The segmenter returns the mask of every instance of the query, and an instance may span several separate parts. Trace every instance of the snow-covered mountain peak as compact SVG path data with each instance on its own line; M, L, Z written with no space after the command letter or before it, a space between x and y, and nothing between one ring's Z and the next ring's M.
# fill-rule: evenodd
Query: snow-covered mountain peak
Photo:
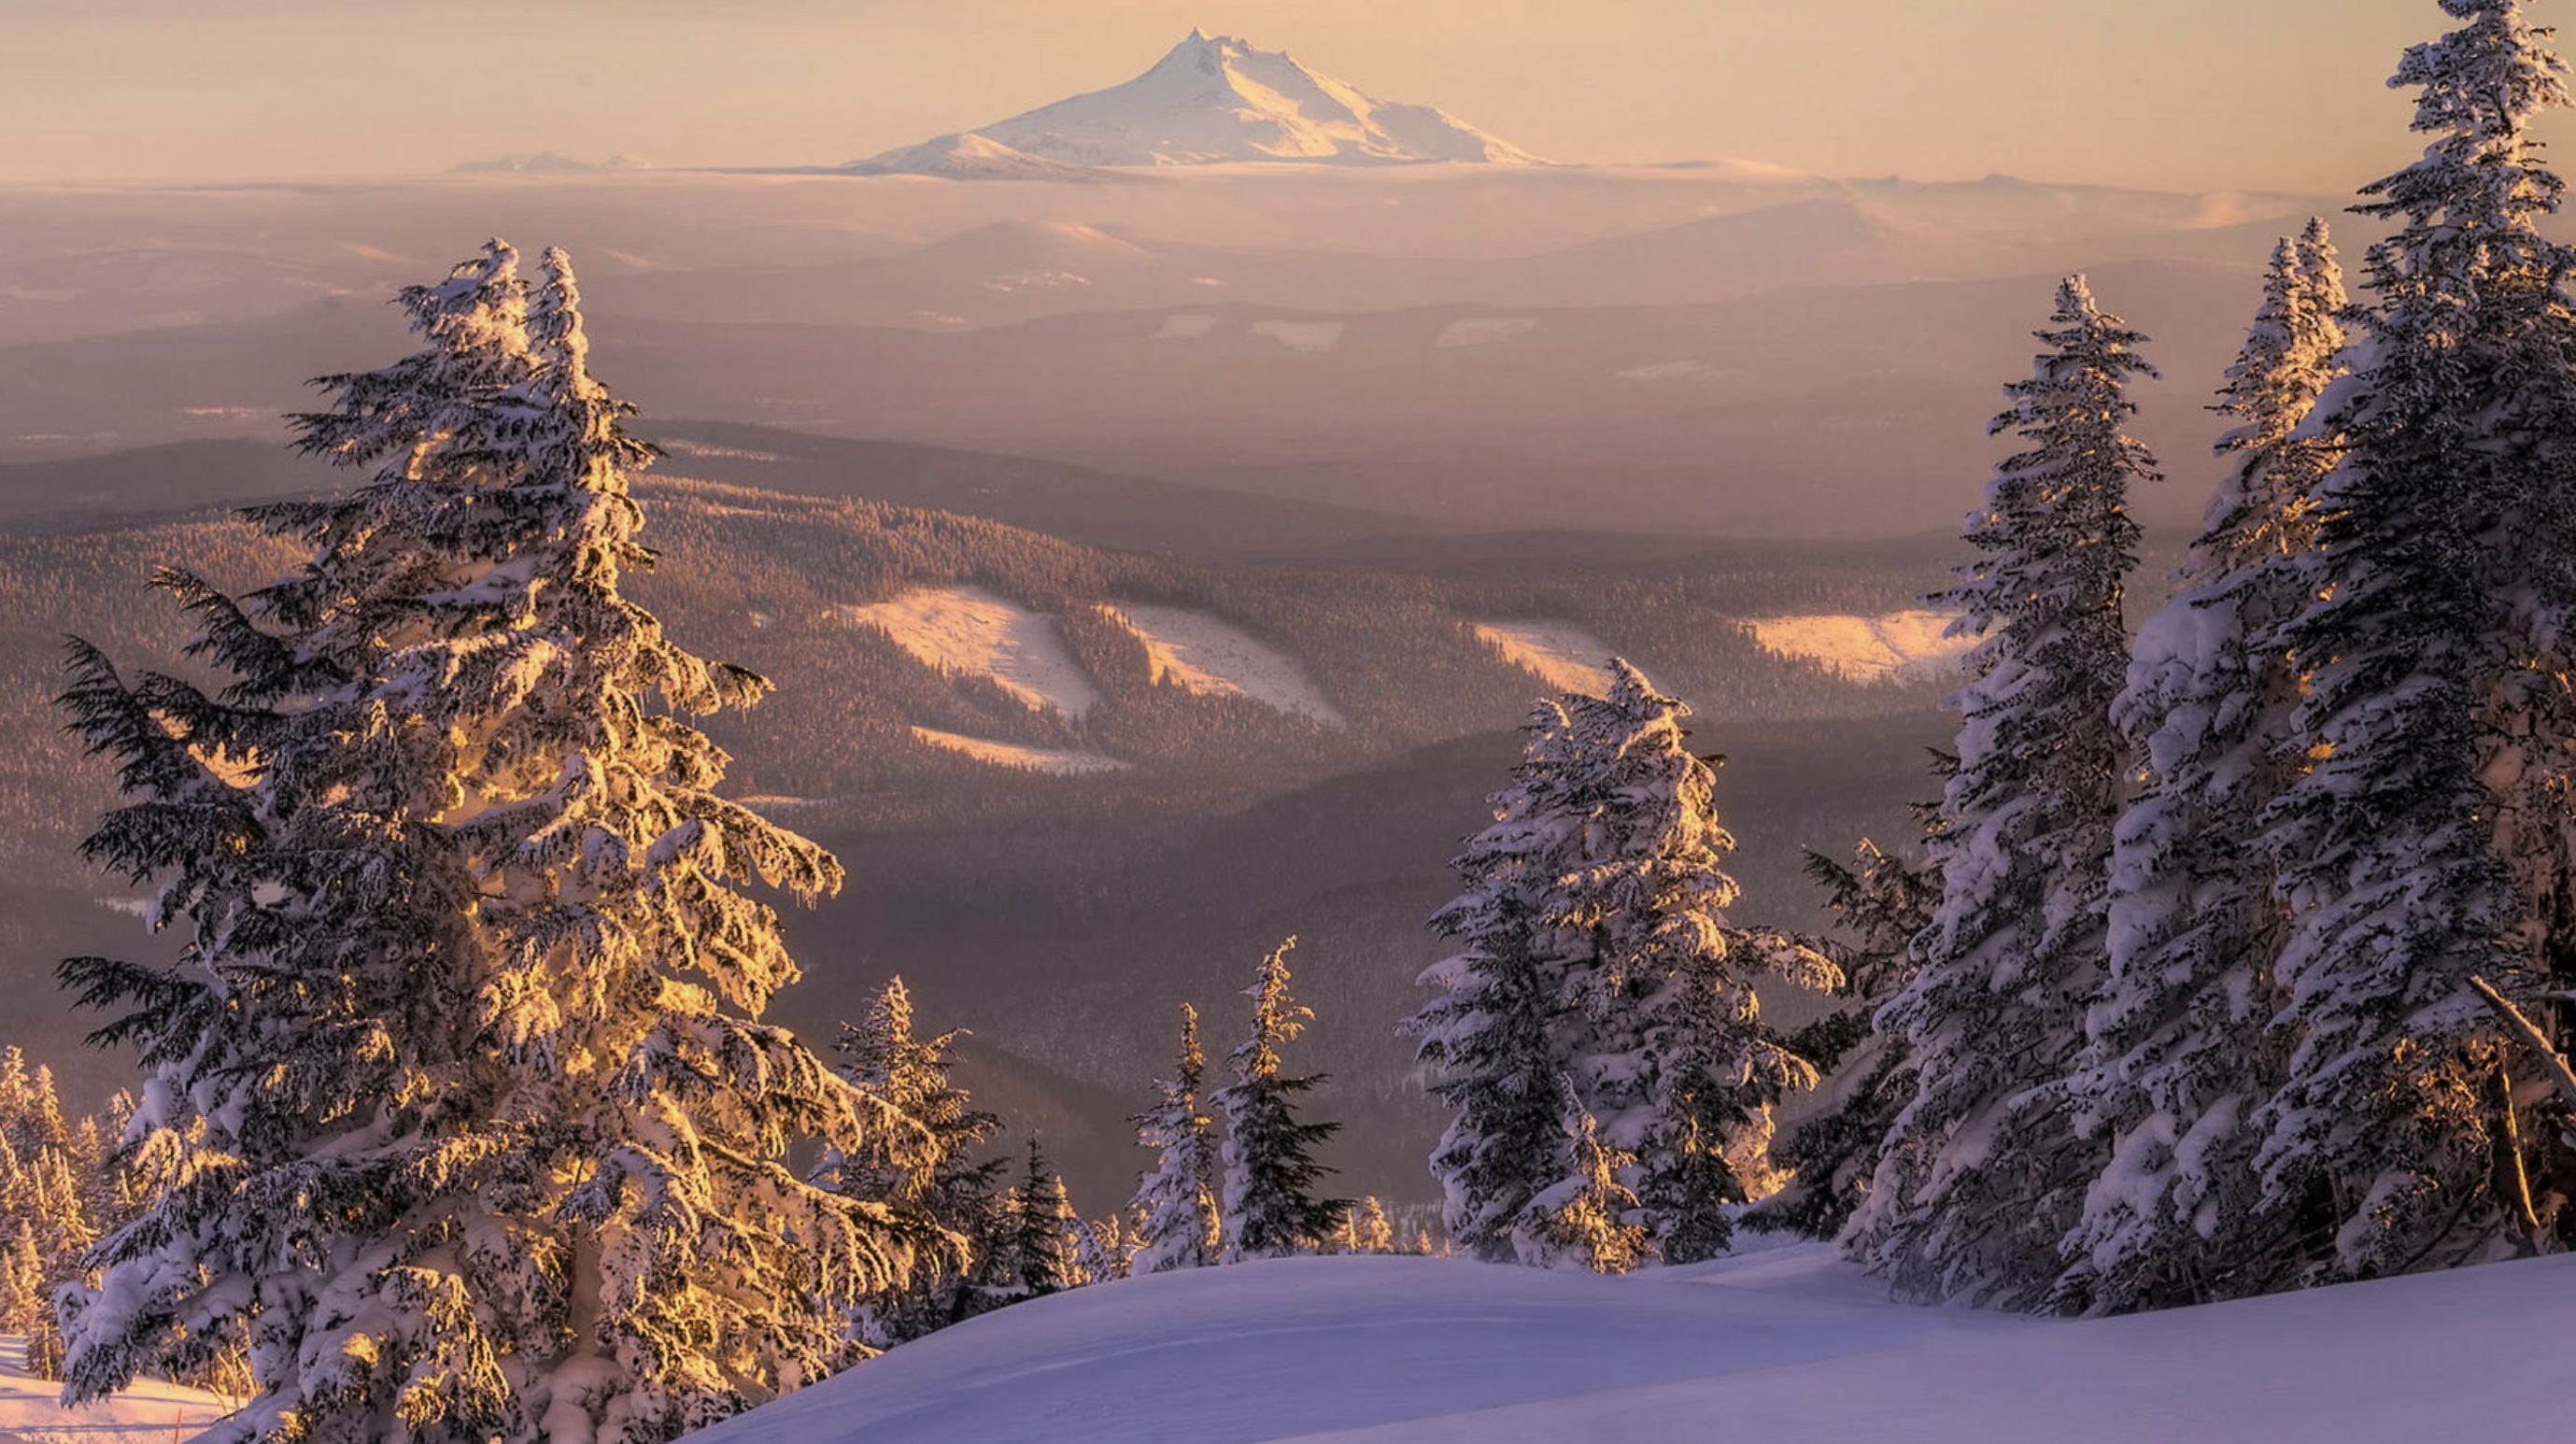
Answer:
M1245 162L1533 164L1535 157L1431 107L1386 102L1306 66L1283 51L1264 51L1240 38L1195 30L1144 73L1120 86L1084 94L970 132L964 136L1036 161L1085 166L1165 166ZM866 169L917 170L923 146L861 162Z

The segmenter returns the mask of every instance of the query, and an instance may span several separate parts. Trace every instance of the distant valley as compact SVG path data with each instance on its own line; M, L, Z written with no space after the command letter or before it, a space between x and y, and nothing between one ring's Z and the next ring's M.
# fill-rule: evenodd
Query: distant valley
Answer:
M1313 1053L1342 1079L1332 1098L1386 1122L1354 1131L1350 1164L1372 1189L1402 1194L1424 1121L1388 1029L1437 949L1420 924L1447 895L1446 861L1516 757L1512 728L1542 690L1588 684L1616 649L1695 702L1708 743L1737 757L1727 776L1751 906L1787 922L1815 916L1795 847L1841 848L1864 830L1897 827L1943 672L1876 669L1878 639L1938 571L1939 545L1681 546L1650 537L1438 535L1404 520L949 453L865 446L752 429L681 428L644 493L663 563L636 591L697 647L769 672L780 691L747 718L720 720L739 796L840 849L853 877L847 896L793 922L810 977L785 1005L790 1022L824 1033L888 973L905 973L930 1016L974 1028L995 1085L1026 1099L1094 1097L1049 1127L1079 1182L1116 1176L1127 1145L1106 1100L1133 1095L1179 1001L1225 1018L1235 972L1279 933L1306 936L1307 988L1323 1016ZM201 445L18 469L0 505L73 504L71 515L30 513L0 545L0 721L31 742L0 761L0 852L16 901L0 934L0 975L42 996L54 960L70 951L148 947L74 849L111 780L76 754L47 706L61 634L78 631L126 656L169 655L179 619L139 585L150 565L177 559L237 584L259 581L290 558L218 514L101 523L78 508L167 503L158 479L223 475L252 499L332 482L326 469ZM1079 515L1089 542L862 498L939 486L1001 515ZM70 1017L29 1039L67 1052ZM803 495L687 474L768 478Z
M599 367L668 455L642 489L665 562L635 590L695 646L774 675L772 703L720 726L738 795L832 844L852 869L844 897L791 923L810 974L781 1012L821 1037L880 979L903 972L931 1023L972 1027L968 1069L997 1105L1050 1137L1087 1208L1121 1187L1133 1160L1124 1124L1182 1000L1230 1021L1241 969L1291 931L1320 1021L1308 1048L1353 1128L1336 1156L1356 1189L1415 1196L1431 1121L1389 1022L1414 1006L1451 855L1517 757L1515 727L1541 690L1585 685L1614 650L1692 702L1722 778L1747 921L1814 922L1798 849L1903 835L1958 644L1919 600L1959 558L1956 529L1995 453L1982 431L2000 383L2025 372L2054 273L2076 266L2146 331L2169 378L2140 422L2176 481L2138 503L2165 547L2199 509L2216 424L2200 403L2241 330L2267 240L2331 199L2169 194L2015 182L1841 181L1742 163L1667 168L1216 163L1081 176L718 175L611 169L477 173L406 186L0 195L0 221L29 243L0 267L0 716L27 743L0 760L0 978L35 991L66 953L141 947L126 888L81 866L73 849L111 785L57 730L58 637L79 631L124 656L168 655L177 620L137 584L166 559L253 584L290 562L216 509L340 484L277 444L311 377L401 354L390 296L495 231L580 257ZM80 1023L50 1007L31 1041L65 1057ZM77 1062L79 1087L104 1088L123 1064Z

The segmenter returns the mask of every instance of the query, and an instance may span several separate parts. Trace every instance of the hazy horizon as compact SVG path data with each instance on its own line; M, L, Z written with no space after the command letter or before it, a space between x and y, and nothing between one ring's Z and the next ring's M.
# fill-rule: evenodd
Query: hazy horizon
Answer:
M666 167L836 164L1131 79L1195 26L1285 51L1380 98L1432 105L1550 160L1602 164L1751 159L1837 176L1973 177L1990 173L2156 188L2345 192L2410 160L2406 96L2384 86L2402 48L2449 27L2432 0L2165 0L2153 6L2013 0L1855 0L1828 17L1729 0L1644 0L1592 13L1520 0L1469 8L1444 0L1393 12L1354 0L1072 3L1067 0L887 0L860 14L815 0L755 0L720 12L658 0L617 6L580 0L538 10L458 0L431 25L407 7L300 0L11 0L11 43L0 55L0 125L20 140L0 162L0 183L90 183L416 177L496 155L549 150L594 161L626 153Z

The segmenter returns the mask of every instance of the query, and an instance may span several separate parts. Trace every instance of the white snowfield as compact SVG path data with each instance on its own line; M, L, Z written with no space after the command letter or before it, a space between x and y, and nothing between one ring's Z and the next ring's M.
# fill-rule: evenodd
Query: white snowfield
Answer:
M958 753L992 765L1061 776L1073 776L1128 770L1129 763L1095 753L1044 749L1025 745L978 738L914 725L911 730L916 738L931 746Z
M1524 670L1556 691L1603 695L1609 686L1607 665L1615 651L1581 626L1559 621L1531 620L1472 623L1471 629L1476 638L1496 650L1505 661Z
M1475 347L1505 343L1535 330L1540 323L1536 317L1468 317L1451 321L1432 343L1436 349Z
M0 1334L0 1444L137 1444L193 1438L229 1412L232 1406L212 1393L156 1381L140 1381L115 1397L78 1409L65 1409L58 1403L60 1384L27 1376L23 1369L24 1339Z
M1269 320L1254 322L1250 329L1252 335L1274 340L1289 350L1312 354L1328 354L1340 348L1346 327L1342 322L1298 322Z
M1053 710L1074 721L1082 721L1099 699L1097 687L1075 658L1055 619L1020 607L979 587L919 588L882 603L841 609L845 621L882 631L912 656L944 674L984 676L1033 710Z
M1571 1441L1767 1441L1830 1444L2410 1444L2446 1440L2546 1441L2572 1437L2564 1389L2506 1387L2506 1381L2567 1380L2576 1330L2576 1258L2559 1257L2105 1321L2063 1322L1889 1304L1878 1284L1814 1246L1806 1245L1615 1279L1444 1260L1385 1257L1296 1259L1168 1274L1092 1287L1004 1310L896 1349L835 1379L691 1438L698 1444L959 1444L963 1441L1044 1440L1051 1444L1565 1444Z
M1638 382L1693 381L1708 382L1728 379L1742 373L1732 368L1721 368L1703 360L1687 359L1643 364L1614 372L1616 379Z
M1910 610L1874 616L1814 615L1751 620L1748 624L1760 646L1778 655L1814 660L1846 679L1869 682L1939 673L1974 646L1973 639L1943 635L1954 618L1940 611Z
M1152 679L1198 695L1241 697L1328 727L1347 728L1348 723L1295 658L1230 623L1203 613L1156 605L1122 602L1100 609L1136 636L1149 653Z

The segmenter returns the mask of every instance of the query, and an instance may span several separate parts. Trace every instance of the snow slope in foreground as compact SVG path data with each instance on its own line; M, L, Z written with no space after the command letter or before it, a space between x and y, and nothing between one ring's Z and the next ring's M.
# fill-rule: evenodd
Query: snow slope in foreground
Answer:
M1090 1288L1005 1310L901 1348L846 1375L692 1438L700 1444L922 1444L1019 1438L1059 1444L1258 1444L1551 1444L1589 1440L1833 1441L1837 1444L2392 1444L2446 1438L2534 1440L2566 1438L2564 1391L2528 1384L2570 1377L2569 1337L2576 1337L2576 1258L2553 1258L2109 1321L2059 1322L1889 1304L1877 1285L1816 1247L1804 1246L1614 1280L1442 1260L1379 1257L1300 1259L1171 1274Z
M193 1437L230 1410L227 1404L210 1393L161 1382L147 1380L108 1400L76 1410L65 1409L58 1403L60 1384L31 1378L23 1372L24 1339L0 1334L0 1444L135 1444Z

